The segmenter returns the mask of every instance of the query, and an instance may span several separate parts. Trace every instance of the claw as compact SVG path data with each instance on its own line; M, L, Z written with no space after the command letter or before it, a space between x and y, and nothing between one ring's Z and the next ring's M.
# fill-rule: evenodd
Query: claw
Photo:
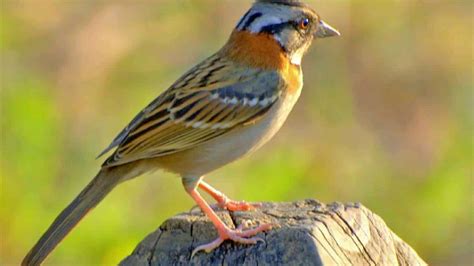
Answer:
M264 231L270 230L272 226L271 224L264 224L252 229L247 230L243 230L243 231L239 229L235 230L227 229L224 232L220 233L219 237L210 243L201 245L197 247L193 250L191 255L191 259L200 251L204 251L208 253L219 247L225 240L230 240L237 243L244 244L255 244L259 242L266 243L262 238L258 237L251 237L257 234Z
M197 247L192 251L191 255L191 259L193 258L195 254L196 254L200 251L206 251L204 252L209 253L213 250L218 247L222 244L224 240L220 238L218 238L213 241L207 244L204 244Z

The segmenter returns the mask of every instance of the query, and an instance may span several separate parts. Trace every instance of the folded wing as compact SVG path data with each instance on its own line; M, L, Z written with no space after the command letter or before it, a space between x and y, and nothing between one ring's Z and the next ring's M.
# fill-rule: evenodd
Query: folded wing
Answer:
M237 127L254 122L263 116L278 99L281 93L279 85L281 81L279 73L240 67L227 60L214 56L193 68L133 119L131 123L116 137L112 143L102 154L118 146L115 152L105 161L104 166L117 165L141 159L161 156L189 149L224 134Z

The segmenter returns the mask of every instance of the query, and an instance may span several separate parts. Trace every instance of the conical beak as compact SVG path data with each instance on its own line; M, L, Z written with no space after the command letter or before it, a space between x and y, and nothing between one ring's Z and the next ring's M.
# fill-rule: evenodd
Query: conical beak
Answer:
M319 38L323 38L335 36L339 36L341 35L338 30L337 30L322 20L320 20L319 24L318 29L315 34L315 36Z

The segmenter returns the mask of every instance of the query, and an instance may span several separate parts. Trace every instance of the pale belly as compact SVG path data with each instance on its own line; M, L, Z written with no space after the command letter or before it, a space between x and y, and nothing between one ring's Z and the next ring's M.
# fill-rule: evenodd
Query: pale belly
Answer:
M255 123L234 130L222 136L191 149L174 154L156 158L156 163L161 167L167 170L178 174L184 177L199 177L219 168L244 156L256 150L269 141L282 126L299 97L300 89L293 94L282 95L282 97L269 111L263 118Z

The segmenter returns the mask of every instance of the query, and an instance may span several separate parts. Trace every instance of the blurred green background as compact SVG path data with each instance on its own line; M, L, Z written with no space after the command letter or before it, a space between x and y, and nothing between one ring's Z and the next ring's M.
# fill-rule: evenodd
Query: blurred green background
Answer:
M472 182L473 92L472 73L473 7L471 1L367 1L321 0L309 2L326 21L341 31L342 37L318 41L304 59L305 86L300 101L279 134L259 152L209 175L207 180L232 198L253 201L288 201L313 197L325 202L338 201L359 201L380 215L397 234L415 248L432 265L466 265L472 263L473 239L473 186ZM17 264L56 216L88 182L98 170L102 160L93 159L131 119L139 111L190 67L211 54L223 45L237 21L250 5L251 1L210 0L204 1L60 1L1 1L1 152L0 265ZM121 185L81 222L49 258L48 265L114 265L131 252L137 243L170 216L190 209L193 203L183 190L178 177L158 171Z

